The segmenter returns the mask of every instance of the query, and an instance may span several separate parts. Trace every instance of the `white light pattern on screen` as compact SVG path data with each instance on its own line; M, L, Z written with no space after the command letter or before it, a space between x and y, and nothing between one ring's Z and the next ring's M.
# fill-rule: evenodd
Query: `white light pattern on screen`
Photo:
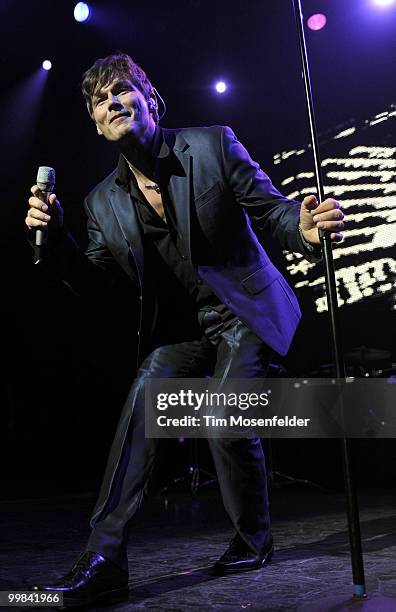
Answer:
M347 228L344 242L333 249L335 263L339 305L352 304L370 297L380 296L396 290L396 147L362 144L348 148L347 141L337 140L353 136L354 143L377 139L376 129L385 130L384 123L396 116L396 110L393 104L389 110L365 121L362 128L350 127L339 132L322 148L334 154L323 159L322 164L326 196L339 199L347 215ZM289 271L296 289L313 291L318 312L327 311L322 264L308 263L300 254L285 253ZM281 182L282 188L287 186L290 191L282 190L289 198L302 200L306 195L317 192L312 180L315 174L308 169L286 177ZM299 154L307 152L307 168L313 164L309 148L277 153L274 157L274 163L278 164L290 159ZM344 146L343 154L338 157L333 152ZM378 135L379 142L384 136ZM372 129L380 123L381 127Z
M349 128L341 132L334 137L336 139L348 136L352 134L356 131L356 128L354 126L353 128Z

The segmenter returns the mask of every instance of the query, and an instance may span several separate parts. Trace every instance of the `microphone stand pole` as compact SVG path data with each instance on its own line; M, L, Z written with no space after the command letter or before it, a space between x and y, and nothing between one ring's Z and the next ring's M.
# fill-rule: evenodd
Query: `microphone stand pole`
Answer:
M358 598L365 597L365 586L364 569L361 540L358 503L351 465L349 441L345 436L342 440L342 450L349 536L353 579L353 597ZM335 374L338 379L345 379L345 370L339 330L337 294L330 232L319 230L325 269L325 275L327 302L330 319L331 336L335 367ZM320 157L318 144L307 52L304 34L301 0L292 0L298 35L307 108L310 129L311 143L314 159L317 193L320 202L324 201L325 197L324 191Z

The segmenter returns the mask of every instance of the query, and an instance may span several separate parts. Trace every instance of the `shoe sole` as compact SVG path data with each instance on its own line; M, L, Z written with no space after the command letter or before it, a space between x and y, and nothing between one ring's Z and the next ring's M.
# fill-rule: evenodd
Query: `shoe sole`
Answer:
M118 603L128 600L129 591L127 587L124 588L108 591L102 593L93 599L88 599L80 600L64 598L62 606L57 607L58 610L64 610L68 609L73 608L77 609L83 607L87 607L98 604L105 604Z
M274 547L272 547L268 553L264 557L260 565L253 566L247 567L241 567L233 569L234 568L220 567L214 566L214 573L217 575L224 575L233 574L261 569L266 565L270 563L273 557L274 551Z

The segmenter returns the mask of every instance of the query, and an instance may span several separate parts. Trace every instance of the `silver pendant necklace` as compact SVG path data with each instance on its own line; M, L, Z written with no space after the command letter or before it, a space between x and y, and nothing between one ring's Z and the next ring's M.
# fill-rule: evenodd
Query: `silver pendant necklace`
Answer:
M157 194L160 194L161 192L161 190L158 184L155 183L150 185L151 184L144 185L145 189L150 190L155 190Z
M156 194L161 194L161 190L158 184L156 183L152 183L154 184L144 184L145 189L150 190L155 190ZM142 182L138 177L140 173L137 174L137 172L130 162L125 158L131 171L135 176L138 183Z

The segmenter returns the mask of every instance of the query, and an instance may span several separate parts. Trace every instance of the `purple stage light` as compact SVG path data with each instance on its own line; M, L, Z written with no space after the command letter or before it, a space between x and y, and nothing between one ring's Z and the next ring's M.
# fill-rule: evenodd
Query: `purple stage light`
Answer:
M376 5L380 7L386 7L391 5L395 3L395 0L373 0Z
M42 102L45 86L48 82L48 73L40 63L34 73L29 77L18 84L17 88L12 89L3 95L4 100L1 104L1 113L2 121L0 127L0 141L8 156L3 156L4 176L13 175L19 165L11 162L17 158L19 163L24 163L32 153L32 145ZM29 100L28 109L25 100Z
M91 9L89 5L87 3L83 2L79 2L75 5L74 12L74 17L77 22L82 23L86 22L90 19L91 15Z
M222 81L220 81L216 83L215 88L217 93L221 94L225 92L227 88L226 84Z
M308 18L307 23L308 27L312 30L317 31L322 29L326 24L326 16L323 14L318 13L313 15Z
M52 64L50 60L44 60L42 63L42 68L47 71L51 70L52 66Z

